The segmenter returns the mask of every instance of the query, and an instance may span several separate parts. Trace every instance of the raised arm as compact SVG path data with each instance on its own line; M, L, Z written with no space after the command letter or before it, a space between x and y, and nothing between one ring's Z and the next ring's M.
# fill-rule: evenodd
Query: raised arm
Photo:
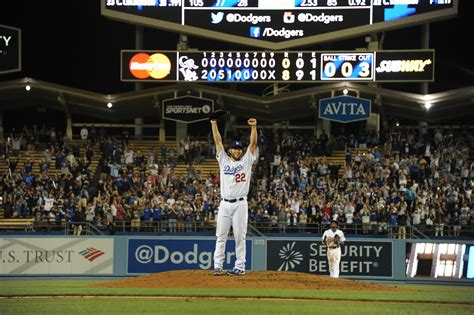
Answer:
M211 120L211 124L213 137L215 143L216 149L216 154L220 154L223 149L222 139L220 133L218 129L217 120Z
M248 148L252 154L253 156L256 152L257 144L257 121L255 118L251 118L248 120L248 124L251 126L250 143Z

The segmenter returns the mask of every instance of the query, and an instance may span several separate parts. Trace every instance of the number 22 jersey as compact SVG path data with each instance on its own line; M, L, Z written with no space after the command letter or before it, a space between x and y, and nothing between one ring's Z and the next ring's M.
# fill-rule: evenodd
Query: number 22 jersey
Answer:
M246 152L239 161L233 161L223 149L216 155L220 169L220 189L221 197L227 199L233 199L248 196L252 169L252 166L257 159L258 155L258 147L253 155L248 148Z

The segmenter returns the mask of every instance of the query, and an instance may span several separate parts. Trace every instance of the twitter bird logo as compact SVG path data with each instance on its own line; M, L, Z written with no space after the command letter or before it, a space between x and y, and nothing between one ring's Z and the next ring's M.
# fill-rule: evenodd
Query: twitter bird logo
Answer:
M214 24L218 24L223 20L224 16L224 12L220 12L214 13L211 12L211 23Z

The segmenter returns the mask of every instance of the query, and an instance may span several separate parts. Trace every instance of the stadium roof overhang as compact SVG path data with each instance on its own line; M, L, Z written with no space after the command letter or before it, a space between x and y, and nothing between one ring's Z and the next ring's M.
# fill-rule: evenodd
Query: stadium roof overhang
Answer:
M39 106L60 110L72 115L88 116L100 119L105 122L117 122L126 121L134 117L153 115L160 115L160 107L162 100L185 95L191 95L214 99L217 108L223 108L233 113L247 117L252 116L269 123L302 119L315 116L319 100L341 94L343 89L348 89L350 94L374 101L373 111L391 115L395 117L406 118L433 123L441 123L462 118L474 117L474 86L432 94L427 96L382 88L365 84L342 82L319 85L269 96L261 96L208 85L182 83L111 95L97 93L28 78L14 80L0 82L0 107L1 111ZM433 106L427 111L423 105L429 101ZM110 101L115 105L110 109L105 105ZM25 90L26 85L32 86L30 92Z

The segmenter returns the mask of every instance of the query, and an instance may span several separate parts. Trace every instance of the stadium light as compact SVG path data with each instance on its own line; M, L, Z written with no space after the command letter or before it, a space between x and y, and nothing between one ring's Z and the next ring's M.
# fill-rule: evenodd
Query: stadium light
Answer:
M26 92L27 91L30 91L31 89L31 87L28 83L25 87Z
M425 107L426 111L430 111L428 110L434 105L432 103L428 102L424 104L424 109Z
M401 124L397 121L395 125L397 126L395 127L399 127L400 125Z
M434 98L430 95L427 94L423 96L423 100L427 102L431 101L431 100Z
M344 95L347 95L349 91L347 90L349 89L344 89L343 92Z
M113 107L113 103L109 102L108 101L107 106L108 108L112 108Z

